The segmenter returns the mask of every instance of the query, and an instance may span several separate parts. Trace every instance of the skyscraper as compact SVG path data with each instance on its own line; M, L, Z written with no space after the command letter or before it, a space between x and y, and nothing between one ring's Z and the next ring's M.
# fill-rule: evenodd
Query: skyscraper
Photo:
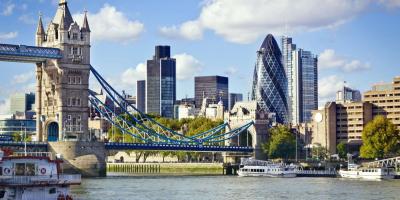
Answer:
M266 111L275 113L277 122L282 123L288 123L288 113L287 90L287 81L286 74L284 68L282 64L282 55L278 45L276 41L270 33L265 39L262 44L260 48L257 52L257 59L254 71L252 91L252 100L256 100L261 108L266 110Z
M243 101L243 94L237 93L229 93L229 110L231 110L237 101L238 102Z
M173 106L175 102L176 98L176 60L170 57L170 46L155 46L155 54L152 60L147 60L147 69L146 92L146 112L160 115L166 117L173 118Z
M10 110L11 114L15 114L18 112L24 113L28 111L34 110L32 106L35 102L35 94L33 93L27 93L29 94L22 93L19 93L11 95L10 100Z
M137 81L136 90L136 107L139 111L143 112L147 111L145 110L146 106L146 81L144 80L139 80Z
M312 117L311 111L318 109L318 70L317 72L318 61L317 57L313 55L310 51L304 51L303 49L299 49L292 52L292 80L291 84L292 90L292 99L289 104L292 112L290 113L291 119L291 124L297 124L305 122L310 122Z
M218 76L201 76L199 77L195 77L195 102L196 108L200 108L202 104L203 100L203 98L207 98L215 103L216 103L221 99L226 110L228 107L229 83L228 77Z
M282 39L282 44L283 64L288 82L288 107L290 122L296 124L311 121L311 111L317 109L318 105L318 70L317 72L318 61L317 57L313 55L310 51L305 51L302 49L296 49L296 45L293 43L292 38L284 36Z
M343 88L341 90L337 91L336 96L336 101L343 102L357 102L361 101L361 94L359 90L355 90L345 86L343 86Z

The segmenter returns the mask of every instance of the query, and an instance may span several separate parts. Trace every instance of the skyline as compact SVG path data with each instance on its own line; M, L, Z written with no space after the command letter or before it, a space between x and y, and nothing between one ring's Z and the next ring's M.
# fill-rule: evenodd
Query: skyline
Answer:
M275 2L271 1L255 0L244 5L247 1L228 1L221 0L213 1L173 1L179 3L168 3L154 4L155 1L139 1L135 4L122 1L109 2L101 0L95 5L83 0L70 0L70 9L79 25L83 20L83 8L87 8L93 36L92 45L92 64L119 90L125 89L129 94L135 94L135 81L144 78L145 61L152 57L154 45L170 45L172 49L171 56L177 59L177 99L194 96L194 76L203 75L221 75L230 77L230 92L243 94L245 99L250 91L252 75L256 59L256 53L264 37L272 32L278 41L284 32L301 48L319 55L319 105L323 104L326 100L334 100L336 92L346 81L350 87L364 91L370 89L372 83L381 82L391 82L394 76L400 75L395 58L400 57L400 52L396 51L397 37L400 33L400 29L396 24L400 17L400 0L363 1L357 0L347 1L341 0L332 5L327 1L315 5L310 1L293 2L290 8L286 6L288 1ZM43 15L45 27L53 16L57 1L47 4L50 0L5 1L1 0L0 9L0 25L5 28L0 29L0 42L33 45L39 10ZM0 67L6 70L0 76L0 97L1 105L0 114L8 105L4 101L12 93L23 90L34 91L34 67L30 64L11 63L1 62ZM285 24L280 17L269 17L263 12L272 6L283 13L289 10ZM238 18L233 11L243 8L243 16L251 11L259 11L261 13ZM224 16L215 16L216 13L223 13L230 17L229 24ZM299 17L310 11L317 11L306 17ZM208 20L211 16L215 17L215 22ZM109 30L100 28L110 26ZM218 26L219 22L227 26ZM327 12L336 9L335 13ZM244 36L238 39L235 35Z

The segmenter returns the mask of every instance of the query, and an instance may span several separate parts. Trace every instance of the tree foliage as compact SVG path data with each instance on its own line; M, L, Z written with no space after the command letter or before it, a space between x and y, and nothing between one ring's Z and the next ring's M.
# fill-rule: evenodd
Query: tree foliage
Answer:
M263 149L265 153L267 153L268 157L273 159L275 158L279 158L286 159L293 158L295 157L296 145L296 140L295 136L291 133L289 128L283 125L279 125L270 129L270 137L268 142L263 145Z
M347 155L348 151L347 153L347 145L346 143L342 141L342 142L339 143L336 148L337 148L337 150L338 154L341 159L345 159Z
M388 119L382 116L377 116L364 127L362 134L363 145L361 146L360 153L361 157L366 158L384 158L394 156L399 152L399 142L400 138L399 133L394 124Z
M328 156L328 154L327 149L320 144L319 143L315 143L314 145L313 143L312 153L312 157L319 160L325 160Z

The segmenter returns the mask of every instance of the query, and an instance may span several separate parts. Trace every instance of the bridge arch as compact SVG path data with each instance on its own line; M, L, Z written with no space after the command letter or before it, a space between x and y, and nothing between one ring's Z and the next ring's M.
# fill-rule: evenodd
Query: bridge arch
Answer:
M59 126L57 122L53 121L49 123L48 122L47 129L47 140L50 142L55 142L59 140Z

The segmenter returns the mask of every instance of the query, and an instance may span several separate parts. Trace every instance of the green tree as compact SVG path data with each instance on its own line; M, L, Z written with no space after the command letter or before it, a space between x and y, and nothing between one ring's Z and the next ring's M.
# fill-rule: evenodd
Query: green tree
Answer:
M24 142L24 141L28 142L32 141L32 140L31 136L27 135L26 135L22 132L14 132L12 135L12 137L13 141L18 142ZM24 137L25 135L25 139Z
M338 154L341 159L345 159L347 155L348 151L347 153L347 146L346 142L343 142L343 141L339 143L336 148L337 148L337 150Z
M263 149L265 153L267 153L268 157L273 159L276 158L280 158L285 159L294 158L295 156L296 144L296 140L295 136L291 133L289 128L283 125L279 125L270 129L270 137L269 141L262 146Z
M360 150L360 156L364 158L384 158L394 156L399 152L399 142L400 138L399 133L394 124L388 119L382 116L376 116L373 120L366 125L362 133L362 138L363 144Z
M314 143L313 145L312 152L312 157L319 160L325 160L328 156L327 150L324 146L323 148L322 145L318 143Z

